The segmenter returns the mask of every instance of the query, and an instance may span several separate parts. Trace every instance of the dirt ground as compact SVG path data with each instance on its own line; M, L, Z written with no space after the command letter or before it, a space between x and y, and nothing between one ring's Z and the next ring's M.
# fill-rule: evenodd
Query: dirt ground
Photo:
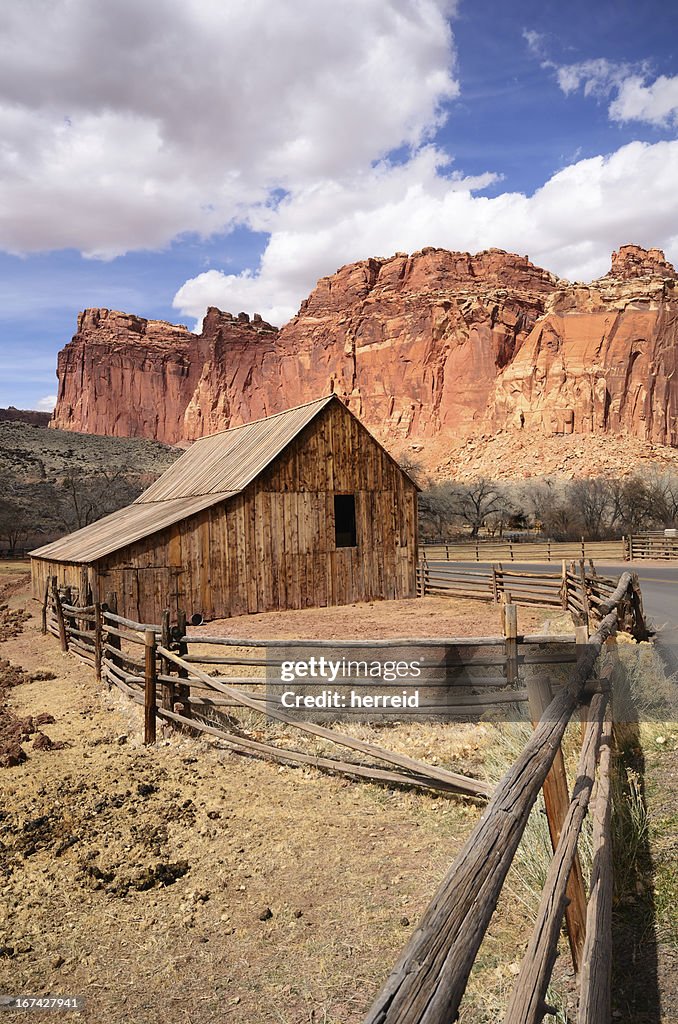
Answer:
M0 993L85 997L85 1013L62 1016L99 1024L206 1024L215 1020L263 1024L359 1024L453 858L478 819L481 807L462 798L359 783L304 768L287 768L229 753L217 743L171 731L150 749L141 745L141 712L122 695L96 683L92 671L39 633L38 606L26 600L25 582L8 573L0 583L0 676L7 684L0 705L21 720L48 712L55 720L40 727L56 747L34 749L35 733L22 742L26 760L0 772ZM203 631L238 636L316 636L497 635L497 611L488 605L429 597L418 602L396 602L245 617L203 627ZM510 885L483 945L461 1024L488 1024L497 1020L529 933L534 907L524 897L521 878ZM403 752L483 777L493 725L417 726L399 736ZM519 631L537 631L543 616L519 610ZM653 754L668 755L678 739L673 733ZM557 973L567 981L566 957L560 957Z
M367 602L329 608L316 608L238 616L212 622L200 627L191 628L190 633L247 638L267 637L275 639L292 638L354 639L432 637L502 636L499 607L489 602L442 597L428 596L409 600ZM538 632L548 615L541 610L520 607L518 611L518 628L521 633Z
M142 747L140 712L120 694L98 687L89 668L60 651L52 636L40 636L36 604L22 631L0 644L0 656L27 674L6 693L13 712L22 717L48 712L56 719L42 730L63 749L34 750L30 737L24 744L26 762L0 771L3 815L0 819L2 916L0 923L0 992L85 996L87 1021L199 1024L217 1019L251 1022L332 1022L346 1024L359 1021L478 815L479 807L461 798L390 789L232 755L213 743L172 733L153 748ZM466 769L478 764L486 726L457 726L450 746ZM23 590L12 581L9 607L25 605ZM298 613L310 629L313 612ZM54 674L55 679L30 679L33 674ZM356 611L342 610L346 623Z

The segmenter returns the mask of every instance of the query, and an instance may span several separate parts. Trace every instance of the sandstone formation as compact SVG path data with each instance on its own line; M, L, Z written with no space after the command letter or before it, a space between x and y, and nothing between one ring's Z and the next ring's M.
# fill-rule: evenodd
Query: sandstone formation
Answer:
M664 444L678 445L678 387L676 377L678 346L678 297L675 286L678 275L659 250L625 246L613 255L611 273L589 285L562 283L548 298L544 314L512 361L498 377L489 413L489 422L551 434L612 433L630 435Z
M588 285L568 283L537 267L526 258L493 249L473 256L430 247L414 254L359 261L320 281L294 318L279 331L260 320L208 309L200 335L185 328L105 310L88 310L80 315L77 334L59 355L59 396L53 426L96 433L149 436L174 444L283 409L334 390L395 454L412 456L430 470L449 464L449 454L469 440L504 432L514 435L620 434L659 444L678 445L676 377L677 328L676 272L659 250L625 245L613 255L611 273Z
M207 310L202 335L192 334L186 326L151 320L107 309L87 309L78 316L78 330L72 341L59 353L57 373L59 381L58 399L50 426L97 434L146 437L173 444L186 439L184 417L194 392L198 392L205 369L224 357L233 370L233 387L244 384L249 372L242 367L245 358L251 358L260 339L276 335L278 331L256 316L252 322L244 312L237 316L214 309ZM214 395L202 402L202 414L195 417L196 431L191 438L228 425L229 406ZM219 420L209 414L212 400L225 417Z

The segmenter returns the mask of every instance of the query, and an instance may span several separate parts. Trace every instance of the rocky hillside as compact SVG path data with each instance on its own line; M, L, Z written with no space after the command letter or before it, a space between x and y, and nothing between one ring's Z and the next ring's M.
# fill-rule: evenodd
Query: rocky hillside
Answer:
M293 319L279 331L259 319L209 309L199 336L181 327L105 310L87 310L79 317L78 332L59 355L59 397L52 424L62 429L150 437L174 443L266 415L334 390L395 454L420 461L428 471L449 473L455 452L469 441L505 433L526 438L597 434L613 440L628 436L646 443L641 450L678 445L676 354L678 350L676 272L659 250L628 245L613 254L611 272L589 285L571 284L531 264L529 259L493 249L473 256L435 248L352 264L321 280Z
M0 422L21 422L30 424L34 426L44 427L48 426L51 419L51 413L32 410L20 410L10 405L8 408L0 408Z
M0 550L30 549L80 527L131 502L181 454L179 449L146 439L95 436L68 431L50 430L30 422L0 420Z

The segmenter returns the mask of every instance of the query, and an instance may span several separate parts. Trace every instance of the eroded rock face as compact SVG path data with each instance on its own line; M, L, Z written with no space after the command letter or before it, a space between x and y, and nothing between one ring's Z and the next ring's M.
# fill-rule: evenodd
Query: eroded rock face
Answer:
M59 355L59 398L52 425L91 432L150 436L173 444L269 414L335 391L396 454L410 449L430 469L468 437L498 430L561 433L623 433L665 444L676 444L676 272L659 250L625 246L613 255L611 273L589 285L568 284L516 255L493 249L473 256L430 247L414 254L359 261L320 281L292 321L279 331L260 320L209 309L199 336L181 327L104 310L88 310L79 317L78 333Z
M277 330L256 317L251 323L247 314L234 315L211 308L206 314L202 335L192 334L186 326L151 320L107 309L88 309L79 315L77 334L59 354L57 373L59 380L58 399L50 426L98 434L157 438L171 444L228 426L229 405L221 403L216 390L194 421L195 433L187 433L185 419L193 394L198 391L203 373L226 353L226 361L232 366L235 387L242 382L237 363L251 342L256 343L260 337L277 334ZM216 416L220 408L224 409L225 420ZM233 342L232 354L225 340Z
M613 255L611 272L589 285L561 285L547 300L545 314L497 380L487 422L550 434L587 433L625 434L667 445L678 445L678 388L675 369L678 350L678 296L675 289L678 276L660 250L626 246Z

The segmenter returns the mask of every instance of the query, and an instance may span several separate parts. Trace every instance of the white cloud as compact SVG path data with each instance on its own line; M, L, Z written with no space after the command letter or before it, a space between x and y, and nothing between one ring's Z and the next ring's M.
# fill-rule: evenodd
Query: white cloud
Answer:
M208 304L236 312L242 309L257 310L279 325L293 315L320 275L331 274L339 265L371 255L389 255L398 250L413 251L427 245L472 252L495 246L530 256L533 261L572 280L589 280L608 271L611 250L627 242L666 248L668 259L678 259L678 191L678 142L643 143L634 142L609 155L579 161L561 170L531 196L507 192L491 198L474 194L488 181L450 176L448 162L434 147L427 147L405 166L380 165L346 182L329 181L298 193L262 215L262 226L272 233L257 273L230 275L213 270L187 281L176 295L174 305L185 315L200 318Z
M458 94L448 16L454 12L454 0L295 0L294 4L257 0L236 4L213 0L116 0L98 5L85 0L27 0L3 7L0 28L3 58L0 64L0 169L4 197L0 207L0 247L16 253L73 246L91 255L107 257L135 248L159 248L183 232L213 233L241 220L252 203L266 203L271 189L296 190L316 181L353 174L398 147L419 147L432 136L444 116L444 105Z
M39 399L36 404L36 409L39 411L52 412L57 402L57 395L49 395Z
M678 76L669 77L661 76L648 86L641 76L633 76L628 78L621 84L617 96L610 106L609 111L611 119L622 121L641 121L660 126L678 123Z
M547 38L535 30L523 30L523 36L531 53L541 61L542 68L554 72L560 88L565 95L570 95L582 88L585 95L604 99L614 95L608 107L608 113L611 120L622 122L637 121L661 127L678 123L678 76L660 76L648 84L651 73L650 65L646 62L632 64L625 62L614 62L604 58L590 59L576 63L559 65L548 56Z
M619 87L623 81L631 72L631 66L626 64L617 64L604 58L597 58L574 64L558 66L546 60L543 66L554 68L560 88L567 95L576 91L583 86L584 96L607 97L612 90Z

